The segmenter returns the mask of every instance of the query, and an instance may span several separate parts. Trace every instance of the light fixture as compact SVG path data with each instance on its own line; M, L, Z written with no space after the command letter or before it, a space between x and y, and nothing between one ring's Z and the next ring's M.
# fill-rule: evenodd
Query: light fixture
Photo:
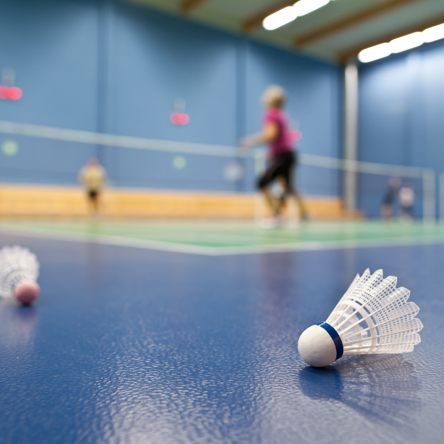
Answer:
M271 31L276 29L295 20L299 16L303 16L312 12L324 6L330 2L330 0L300 0L293 5L284 8L266 17L263 21L263 25L264 29Z
M389 43L392 53L397 53L405 51L419 46L424 43L424 37L422 32L416 32L393 40Z
M441 24L427 29L422 32L415 32L402 37L391 40L390 43L384 43L362 50L358 55L358 59L363 63L367 63L390 55L393 53L397 53L418 47L427 42L432 42L440 39L444 39L444 24Z
M296 11L293 6L289 6L274 13L267 17L263 21L263 26L265 29L270 31L278 28L296 19L297 16Z
M384 43L366 49L360 52L358 56L359 61L366 63L383 58L389 56L392 52L390 48L390 43Z
M444 24L440 24L442 25L435 26L427 29L423 31L424 39L425 42L432 42L444 38Z
M331 1L329 0L300 0L299 2L295 3L293 7L294 7L297 13L297 16L303 16L312 12L326 5Z

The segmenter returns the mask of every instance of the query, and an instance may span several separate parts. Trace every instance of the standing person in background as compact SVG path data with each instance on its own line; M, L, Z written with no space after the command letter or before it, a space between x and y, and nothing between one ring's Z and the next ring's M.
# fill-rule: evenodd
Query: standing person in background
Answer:
M399 191L399 199L401 210L401 220L408 221L412 219L413 208L415 197L414 189L412 184L408 183L408 184L403 185Z
M271 228L281 224L281 212L285 205L287 196L293 197L299 209L300 217L304 220L308 218L307 211L299 194L294 187L294 170L297 165L297 156L288 138L288 123L287 118L283 110L286 100L286 93L284 89L276 85L272 85L267 88L262 97L262 102L266 110L263 122L263 128L262 133L245 138L241 142L241 146L247 148L265 143L268 144L268 158L269 164L264 174L259 178L258 187L264 196L265 200L271 211L272 217L264 222L264 228ZM271 194L269 188L270 184L278 179L284 190L281 199L275 200Z
M388 221L393 217L394 204L396 197L397 197L400 185L400 179L396 177L391 177L388 183L388 187L384 195L383 200L381 211L381 217L384 221Z
M100 214L101 195L106 182L106 172L99 162L97 158L90 158L87 164L83 167L79 173L78 179L80 183L84 188L86 192L89 211L91 216L96 217Z

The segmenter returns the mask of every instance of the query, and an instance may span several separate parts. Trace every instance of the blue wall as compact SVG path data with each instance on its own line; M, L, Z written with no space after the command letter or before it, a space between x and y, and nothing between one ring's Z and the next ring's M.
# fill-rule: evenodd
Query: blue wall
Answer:
M4 120L96 132L98 111L97 93L98 81L98 4L84 0L60 1L8 1L0 0L0 73L6 68L14 68L16 75L16 83L24 92L23 98L16 102L0 100L0 119ZM24 182L74 184L79 169L88 157L95 153L96 147L82 144L60 143L49 140L10 136L0 133L0 143L11 138L19 143L19 153L13 158L0 153L0 180L6 182Z
M16 84L25 94L19 102L0 101L0 119L42 125L165 140L234 146L242 135L259 130L261 120L260 94L271 83L282 84L289 92L288 114L305 136L298 146L302 152L339 157L340 153L341 108L340 103L341 69L337 67L141 7L123 2L107 0L0 0L0 70L11 66L17 74ZM251 162L246 164L248 176L241 182L228 182L222 173L229 159L187 156L187 167L176 171L172 166L173 155L117 148L58 142L0 134L0 142L12 138L20 144L18 156L8 157L0 153L0 181L12 182L76 184L76 173L89 156L95 153L101 157L115 186L218 190L253 190L253 169ZM327 170L301 170L302 191L311 194L338 194L338 177ZM186 111L191 117L190 124L184 127L174 126L168 121L175 101L179 97L186 100Z
M432 168L438 173L444 170L444 41L421 46L414 50L372 63L360 66L359 156L359 160L382 163ZM373 179L373 192L369 192L371 186L369 178L361 180L361 206L371 215L379 215L382 193L387 184L387 178ZM421 199L418 199L415 209L416 215L421 215ZM421 195L420 181L416 181L417 195Z

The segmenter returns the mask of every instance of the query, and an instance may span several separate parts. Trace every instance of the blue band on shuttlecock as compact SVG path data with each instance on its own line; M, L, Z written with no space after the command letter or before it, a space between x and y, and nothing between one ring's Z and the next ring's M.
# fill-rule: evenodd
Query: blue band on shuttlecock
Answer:
M321 322L323 323L316 324L326 330L332 339L335 345L337 356L336 354L336 359L338 359L342 357L344 349L343 348L343 344L341 339L339 335L335 329L329 324L325 322Z

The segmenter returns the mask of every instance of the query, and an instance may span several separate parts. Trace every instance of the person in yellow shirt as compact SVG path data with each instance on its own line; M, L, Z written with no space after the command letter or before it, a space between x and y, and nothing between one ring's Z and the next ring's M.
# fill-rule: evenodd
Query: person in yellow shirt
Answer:
M97 158L90 158L85 166L81 170L78 177L80 183L85 189L87 196L89 211L92 216L97 216L100 211L101 195L106 182L106 172L99 162Z

